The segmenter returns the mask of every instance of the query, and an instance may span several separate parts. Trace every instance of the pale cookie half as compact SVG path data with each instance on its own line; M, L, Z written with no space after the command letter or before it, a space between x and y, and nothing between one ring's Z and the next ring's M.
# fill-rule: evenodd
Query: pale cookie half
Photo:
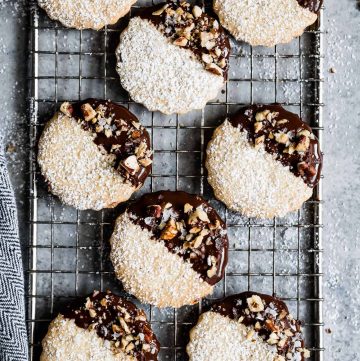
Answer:
M300 0L249 0L245 1L233 0L214 0L213 7L219 18L222 25L238 40L244 41L254 46L262 45L270 47L282 43L288 43L294 38L302 35L305 29L317 20L317 13L321 6L322 0L312 0L308 1Z
M39 6L45 10L50 18L57 21L60 21L64 26L81 30L82 29L91 29L98 30L102 28L106 25L114 24L122 17L128 13L131 7L137 0L80 0L76 1L72 0L38 0Z
M301 324L290 315L286 306L283 302L270 296L252 292L246 292L241 294L231 296L213 305L209 311L204 313L200 316L197 324L190 332L190 339L187 349L190 361L302 361L311 354L304 347Z
M142 186L151 169L152 159L149 135L139 122L136 117L125 108L109 101L89 99L75 104L63 103L60 110L46 125L39 141L38 148L38 163L52 193L59 197L62 202L80 209L92 209L97 210L114 207L120 203L128 200L134 192Z
M45 337L42 342L43 351L40 358L41 361L149 361L156 361L160 346L146 318L145 313L130 302L111 293L95 291L81 303L70 307L52 321Z
M117 58L117 70L119 74L122 86L127 90L134 101L144 104L150 111L159 111L166 114L179 113L185 113L195 109L203 109L207 102L215 98L225 82L227 75L230 48L227 36L216 20L208 16L197 6L192 8L185 2L180 4L170 2L150 8L142 9L137 16L131 19L128 26L121 35L120 42L116 52Z
M286 111L280 105L255 105L241 109L216 129L207 149L206 167L208 171L208 182L212 187L216 197L227 205L231 209L239 212L248 217L271 218L275 216L283 216L287 213L301 208L302 204L312 196L314 186L319 182L322 160L319 144L310 127L303 123L297 115Z
M122 282L125 289L143 302L152 304L159 307L179 307L197 302L202 298L212 293L214 285L223 277L227 259L228 242L225 225L212 207L200 197L183 192L176 192L164 191L145 195L129 207L126 212L117 219L114 231L110 240L111 246L111 258L117 278Z

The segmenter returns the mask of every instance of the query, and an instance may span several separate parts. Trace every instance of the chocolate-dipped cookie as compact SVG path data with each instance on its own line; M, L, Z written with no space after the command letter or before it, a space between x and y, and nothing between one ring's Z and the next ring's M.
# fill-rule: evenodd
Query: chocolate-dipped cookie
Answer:
M247 42L254 46L261 45L270 47L282 43L288 43L294 38L302 35L305 29L317 20L317 14L322 4L322 0L251 0L247 1L229 0L214 0L214 10L219 17L221 24L238 40Z
M295 114L287 111L278 104L271 105L254 105L240 109L237 113L231 116L215 130L212 138L207 147L206 167L208 171L208 182L212 187L217 198L222 201L231 209L239 212L249 217L268 218L276 216L283 216L287 213L299 209L312 195L314 186L318 183L320 177L322 158L318 140L313 133L311 128L306 124Z
M198 6L192 6L186 2L171 1L148 8L142 8L130 21L128 26L121 35L120 42L117 52L117 69L123 87L127 90L134 101L144 104L151 111L160 111L166 114L177 113L185 113L195 109L202 109L208 101L214 98L223 86L227 76L230 48L228 37L216 19L209 16Z
M97 210L114 207L121 202L128 200L133 193L142 186L151 169L152 157L150 146L149 134L134 115L125 108L110 101L93 99L88 99L74 104L63 103L60 109L46 125L39 141L38 148L38 163L52 193L58 196L62 202L80 209L93 209Z
M240 294L234 295L214 304L209 311L201 315L196 326L190 332L190 339L187 349L190 361L227 361L231 360L244 361L302 361L311 355L304 345L301 323L293 318L284 302L274 297L254 292L245 292Z
M102 28L106 25L114 24L122 17L128 13L131 7L137 0L80 0L76 1L72 0L38 0L39 6L45 10L50 18L61 22L64 26L81 30L82 29L91 29L98 30Z
M144 312L126 299L119 297L109 291L105 292L94 291L92 295L81 301L69 306L52 321L45 337L42 342L43 351L39 360L44 361L148 361L156 361L160 346L158 341L152 330Z
M223 276L227 260L228 241L225 224L216 212L202 197L179 191L162 191L145 195L132 205L118 218L110 241L111 245L111 258L117 278L122 281L124 288L143 302L148 303L161 307L180 307L184 305L195 303L212 292L214 286Z

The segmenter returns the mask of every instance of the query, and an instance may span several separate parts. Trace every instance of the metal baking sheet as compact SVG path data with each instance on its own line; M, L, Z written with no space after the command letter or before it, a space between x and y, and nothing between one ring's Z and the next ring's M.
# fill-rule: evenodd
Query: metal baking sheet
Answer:
M185 115L164 115L147 111L144 107L131 101L121 86L116 72L114 51L118 43L119 35L127 19L123 19L116 25L97 31L68 29L50 20L34 1L29 2L30 29L29 62L29 128L31 144L29 186L29 262L27 266L27 320L30 339L29 348L32 360L39 360L42 340L50 322L69 301L97 289L112 289L115 293L124 294L120 283L115 280L109 257L108 241L114 220L122 207L113 210L93 211L79 211L63 205L47 191L36 163L36 143L45 123L64 100L74 101L91 97L110 99L124 105L137 115L150 132L154 154L153 172L140 192L135 194L135 199L145 192L163 189L177 189L200 194L207 198L227 223L230 241L229 260L225 278L216 287L213 295L198 305L174 309L161 310L147 305L140 305L146 312L161 343L160 360L187 360L185 348L188 341L188 333L203 309L216 299L249 289L276 295L286 301L292 313L303 321L306 343L311 352L311 360L323 361L322 276L322 216L321 183L314 191L314 196L298 211L281 218L263 221L243 217L226 209L224 205L216 201L208 184L203 166L205 148L214 128L222 122L227 114L246 104L259 102L268 103L277 102L302 116L314 129L321 142L322 136L322 11L317 23L300 38L274 48L254 47L233 41L229 77L221 93L201 111L194 111ZM151 1L139 0L135 6L152 5Z

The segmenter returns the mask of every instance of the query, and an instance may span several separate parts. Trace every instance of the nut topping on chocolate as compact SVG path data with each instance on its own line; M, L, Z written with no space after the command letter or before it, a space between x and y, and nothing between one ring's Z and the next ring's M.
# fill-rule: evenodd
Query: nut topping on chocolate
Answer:
M256 295L254 295L246 300L249 308L251 312L260 312L264 310L264 306L260 297Z
M66 102L61 105L60 110L64 115L74 118L81 126L83 129L92 133L94 142L102 153L106 155L109 163L124 177L124 181L129 182L137 187L143 184L151 169L152 159L152 152L150 148L150 140L147 132L138 121L136 117L125 108L109 101L89 99L82 102L73 104Z
M239 112L228 119L233 126L238 127L242 130L247 131L249 140L257 150L263 147L268 152L275 155L277 159L293 173L297 176L301 177L308 186L313 187L318 183L322 164L322 156L319 147L319 143L309 126L302 122L300 118L296 115L287 111L279 105L275 104L271 105L254 105L240 109Z
M193 269L200 274L205 281L212 285L219 281L222 278L227 261L227 253L228 243L225 225L216 212L207 202L200 197L183 192L176 192L165 191L145 195L129 207L127 211L130 215L130 219L135 223L148 230L153 234L153 238L157 240L162 241L169 251L183 258L186 262L190 262Z
M159 5L140 11L140 16L153 22L163 34L171 39L173 44L185 48L190 49L203 64L205 69L217 75L226 77L229 62L230 46L228 38L225 32L219 25L218 21L208 15L197 5L193 6L185 1L169 1L168 3Z
M109 291L105 292L94 291L94 293L86 298L85 302L77 303L68 308L63 314L65 318L74 319L76 326L90 330L95 330L98 336L106 340L110 343L110 347L113 353L123 352L137 360L146 361L156 361L160 346L149 324L146 319L144 312L128 301L113 294Z
M66 102L62 103L60 107L60 111L67 116L70 117L72 116L73 110L72 106L69 102Z
M211 307L211 311L220 313L222 315L235 320L243 324L248 328L247 339L251 340L256 333L261 338L270 345L276 347L277 355L275 360L279 361L286 360L303 360L310 357L310 352L304 346L301 326L301 322L294 319L289 313L286 304L278 299L270 296L251 292L245 292L240 294L228 297L221 301L216 303Z

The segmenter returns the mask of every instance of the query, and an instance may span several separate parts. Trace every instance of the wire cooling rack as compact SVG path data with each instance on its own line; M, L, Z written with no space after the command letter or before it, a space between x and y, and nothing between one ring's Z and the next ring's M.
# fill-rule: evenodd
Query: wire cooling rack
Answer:
M29 263L27 268L28 284L27 290L29 347L32 360L39 360L42 339L50 322L64 306L74 298L85 295L95 289L111 289L116 293L123 294L120 283L115 280L109 257L108 241L114 220L121 210L81 211L61 205L57 198L48 193L36 163L36 144L44 124L64 100L74 101L90 97L111 99L124 105L137 115L150 132L154 151L153 173L136 197L145 192L167 189L178 189L201 194L213 204L227 223L230 243L229 262L224 280L217 285L214 294L200 304L175 310L171 309L162 310L146 305L139 305L145 310L162 345L160 360L186 360L185 346L188 340L188 333L204 307L216 299L249 289L276 295L286 301L292 313L303 321L306 343L312 354L311 360L323 361L322 276L322 242L321 183L314 191L314 196L300 210L283 218L261 221L243 217L226 209L223 204L215 200L208 184L203 166L205 148L214 128L222 122L227 114L246 104L258 102L268 103L277 102L300 115L310 123L321 142L322 136L322 35L321 19L299 39L274 48L252 47L232 41L232 50L229 79L217 99L209 103L203 111L195 111L185 115L166 116L156 112L152 113L132 101L121 87L116 73L114 52L126 20L100 31L79 31L65 28L49 19L33 0L30 4L30 112L29 127L31 144L30 165ZM136 6L152 5L149 0L140 0Z

